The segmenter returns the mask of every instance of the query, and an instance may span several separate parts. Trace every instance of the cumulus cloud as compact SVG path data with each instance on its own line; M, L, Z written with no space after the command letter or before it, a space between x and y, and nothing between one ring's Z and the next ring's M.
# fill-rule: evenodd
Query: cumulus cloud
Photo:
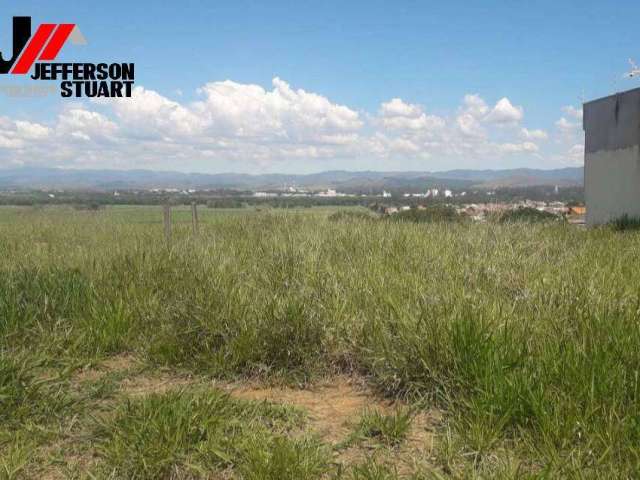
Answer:
M326 97L300 89L296 90L292 89L289 84L278 78L273 78L273 90L268 91L257 85L247 85L229 81L210 83L201 88L200 92L205 98L194 105L193 112L202 120L205 130L235 137L247 137L276 138L296 142L312 141L322 143L326 140L330 143L341 142L345 133L357 131L363 124L358 113L345 106L333 103Z
M27 140L36 140L43 139L49 136L52 131L48 128L39 124L26 121L15 121L15 127L16 135L20 138Z
M133 90L131 98L100 100L96 102L110 106L122 125L126 128L127 132L132 135L149 136L159 136L165 138L194 135L202 131L201 119L187 108L178 103L167 98L152 90L148 90L141 86L136 86Z
M577 108L573 106L569 105L570 106L566 106L562 107L562 111L568 116L570 117L578 120L582 120L583 116L583 112L582 108Z
M442 129L445 125L445 120L439 116L433 115L426 115L422 108L418 105L406 103L401 98L395 98L382 104L379 113L382 125L387 129L400 130L412 130L416 131L421 130L425 131Z
M555 122L555 126L560 134L566 136L574 136L582 131L582 124L583 112L581 108L576 108L572 106L565 106L561 108L564 114Z
M568 119L564 116L560 117L555 123L557 134L557 142L566 147L584 143L584 132L582 128L582 122L578 118L581 114L581 112L575 111L573 117L574 121ZM563 108L564 113L571 113L566 110L567 107ZM571 156L567 154L567 158ZM573 161L570 158L569 161Z
M74 138L84 140L112 138L118 131L118 127L116 123L110 120L105 116L97 112L90 111L82 108L70 108L63 111L58 117L58 122L55 130L57 134L61 136L70 135Z
M543 130L537 129L531 130L523 127L520 131L520 135L523 139L532 140L548 140L548 133Z
M377 154L384 153L388 156L399 154L423 158L462 158L493 159L501 157L525 156L539 153L539 147L535 142L546 139L548 134L541 130L530 130L523 127L515 131L503 127L516 125L524 119L521 107L514 107L508 99L503 98L491 109L485 100L477 94L467 94L463 98L455 115L451 118L427 116L423 107L406 102L398 98L382 103L378 113L379 123L385 127L385 135L378 134L373 143ZM430 121L426 120L431 117L435 117Z
M539 147L535 144L531 142L525 142L517 144L511 143L506 143L498 145L498 148L502 151L506 153L521 153L523 152L534 153L539 151Z
M512 124L520 122L523 118L524 115L522 107L517 107L513 105L508 98L505 97L500 99L486 117L486 121L497 124Z
M564 133L572 132L578 129L579 128L579 124L572 122L571 122L564 117L561 117L560 119L555 122L555 124L559 131L560 131Z
M563 147L563 150L556 154L552 156L553 160L556 165L564 165L572 167L576 167L584 165L584 143L576 143L576 144Z
M479 95L475 94L466 94L463 99L463 110L467 113L475 118L480 118L486 115L489 109L486 103Z
M15 121L6 117L0 117L0 148L13 150L17 149L21 149L27 146L29 142L38 143L50 136L51 130L42 124L19 120Z
M563 114L555 123L556 133L554 137L559 151L551 157L558 163L571 166L582 165L584 161L584 132L582 126L582 119L583 113L581 108L576 108L572 106L565 106L561 108Z
M459 161L471 159L476 167L503 157L507 160L532 158L540 153L538 142L547 140L548 134L543 130L523 127L524 111L505 96L492 107L479 95L471 93L463 96L458 107L449 114L435 115L425 106L396 97L382 103L373 115L335 102L323 95L296 88L276 76L269 87L226 80L206 83L197 92L196 100L191 102L178 101L141 86L134 87L132 99L94 100L87 104L73 104L63 109L55 120L46 124L0 117L0 166L12 163L45 161L58 165L81 166L161 168L187 168L202 169L202 165L226 165L232 170L278 169L280 163L321 166L323 162L363 160L361 164L383 160L398 163L398 169L409 159L426 169L434 168L431 160L461 167Z
M464 96L463 101L455 120L457 131L464 136L477 139L486 137L486 132L482 124L486 116L489 109L485 101L478 94L468 94Z
M456 118L456 125L459 132L463 135L468 137L483 138L487 135L480 121L472 113L464 112L459 114Z
M582 158L583 157L585 152L585 148L583 144L577 144L572 146L569 150L569 155L574 157L578 156Z

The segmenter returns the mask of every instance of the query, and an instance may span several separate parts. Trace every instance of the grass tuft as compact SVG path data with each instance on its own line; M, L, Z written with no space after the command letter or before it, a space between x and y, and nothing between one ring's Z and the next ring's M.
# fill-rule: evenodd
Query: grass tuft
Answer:
M640 442L640 293L640 235L618 235L612 228L580 229L557 222L490 223L389 221L326 220L332 211L308 209L283 213L207 210L202 212L200 235L193 239L188 209L175 208L172 248L166 248L159 208L117 207L89 213L62 208L0 209L0 285L0 438L9 438L18 431L36 442L46 434L62 443L90 426L86 407L116 408L115 417L98 429L101 460L121 477L150 478L198 468L241 468L243 445L262 438L266 449L291 426L271 410L250 415L251 408L213 396L213 401L194 394L132 400L128 407L118 403L118 386L111 381L67 389L69 367L92 364L121 353L136 355L146 366L240 381L247 378L281 379L294 384L308 383L329 372L359 372L389 397L438 406L446 413L447 437L442 463L455 476L493 478L502 471L553 478L634 478L640 469L637 447ZM213 402L229 415L222 419L210 412ZM388 433L392 443L402 435Z
M413 412L408 409L398 409L392 413L385 414L377 410L366 410L361 417L359 427L359 432L365 437L377 439L383 443L388 445L395 446L399 445L406 437L411 426L413 416Z
M634 217L624 214L624 215L611 221L610 223L612 227L615 231L631 231L640 229L640 217Z
M255 440L249 443L245 448L239 470L243 479L248 480L309 480L322 478L329 468L329 454L327 448L315 440L310 439L296 440L280 437L275 437L266 444Z
M98 453L103 461L103 472L112 472L118 477L148 479L169 478L177 472L203 471L209 468L220 469L242 463L256 445L264 444L271 436L285 432L299 424L300 415L294 410L259 402L249 402L231 399L226 393L214 390L200 393L182 391L163 394L153 394L140 399L126 401L117 408L114 419L99 422L96 433L99 440Z

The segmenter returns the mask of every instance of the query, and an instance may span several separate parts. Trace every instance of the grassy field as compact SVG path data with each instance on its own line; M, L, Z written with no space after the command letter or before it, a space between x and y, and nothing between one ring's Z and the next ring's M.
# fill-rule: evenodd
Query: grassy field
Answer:
M201 209L201 235L193 237L188 209L176 211L172 246L165 245L159 207L123 207L90 212L61 208L0 208L0 478L209 478L268 479L603 478L636 478L640 469L640 234L603 228L588 230L562 224L420 224L345 218L330 222L331 209L307 209L287 212Z

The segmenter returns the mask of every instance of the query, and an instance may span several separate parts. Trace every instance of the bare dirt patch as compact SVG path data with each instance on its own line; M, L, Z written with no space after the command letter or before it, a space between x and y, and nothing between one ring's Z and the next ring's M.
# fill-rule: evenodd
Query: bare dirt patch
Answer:
M326 441L334 443L341 441L350 433L361 411L368 407L388 408L389 404L377 400L367 388L346 377L338 377L307 389L281 388L271 387L265 388L236 385L227 387L228 391L235 397L251 400L266 400L272 402L285 404L300 408L308 412L311 429Z
M123 374L117 380L116 397L137 397L152 394L161 394L169 391L195 388L202 390L218 388L224 390L234 397L247 400L267 401L292 406L302 410L307 414L308 424L304 431L317 435L335 449L335 461L344 466L359 464L365 462L370 458L394 467L400 475L406 475L433 464L433 448L436 430L441 422L441 414L436 410L420 410L414 417L406 439L396 447L383 446L374 439L355 438L361 416L365 410L377 410L389 415L397 408L407 407L402 402L389 400L381 397L368 387L362 378L349 376L338 376L325 379L307 388L281 387L249 382L220 382L204 377L162 369L148 369L135 357L128 355L119 355L76 374L74 380L81 382L99 381L103 376ZM84 451L85 455L70 455L64 462L83 472L92 461L92 454ZM97 416L109 416L114 398L101 403L102 408Z
M122 381L120 385L120 392L129 396L140 396L152 394L161 394L169 391L183 389L200 383L191 376L179 376L166 372L159 372L152 374L135 376L131 378L127 378Z
M74 381L81 383L87 381L97 381L105 375L110 373L119 372L125 372L141 365L137 358L135 356L128 354L121 354L109 358L103 361L99 364L95 366L91 366L80 370L73 378Z

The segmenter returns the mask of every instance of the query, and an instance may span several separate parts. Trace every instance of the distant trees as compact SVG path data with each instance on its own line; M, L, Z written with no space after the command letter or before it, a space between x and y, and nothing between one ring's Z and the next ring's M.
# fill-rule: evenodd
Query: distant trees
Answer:
M389 218L394 221L404 222L423 223L446 222L462 222L466 218L459 214L454 207L446 205L435 205L421 208L414 208L402 211L389 216Z
M561 220L561 217L552 213L529 207L522 207L513 210L509 210L501 213L496 216L497 223L503 223L501 224L522 222L533 223L556 221Z

